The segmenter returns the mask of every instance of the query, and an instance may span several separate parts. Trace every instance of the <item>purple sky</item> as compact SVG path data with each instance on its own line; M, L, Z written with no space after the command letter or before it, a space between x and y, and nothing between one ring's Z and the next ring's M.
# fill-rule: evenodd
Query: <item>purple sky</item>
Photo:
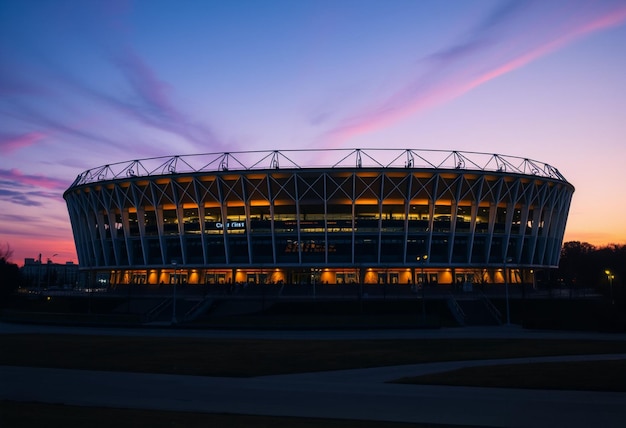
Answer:
M576 188L565 238L595 244L626 243L626 168L622 165L626 157L626 0L600 1L353 0L181 1L169 0L0 0L0 243L14 249L13 261L22 264L24 257L53 257L54 262L77 261L63 192L81 171L100 165L145 157L224 151L308 148L403 148L478 151L526 157L554 165Z

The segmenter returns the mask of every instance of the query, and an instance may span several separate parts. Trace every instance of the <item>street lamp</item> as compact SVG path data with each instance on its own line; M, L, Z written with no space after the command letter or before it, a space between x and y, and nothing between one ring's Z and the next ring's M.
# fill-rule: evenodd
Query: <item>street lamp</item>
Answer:
M177 323L176 316L176 301L177 295L176 297L177 287L178 278L177 273L177 263L176 261L172 261L172 263L174 270L173 294L172 315L172 320L171 322L173 325Z
M422 306L423 320L425 324L426 318L425 295L425 287L424 268L424 264L428 258L428 254L424 254L424 255L416 257L417 262L420 263L421 268L420 279L422 294Z
M42 255L43 254L39 253L38 260L39 263L37 273L37 290L39 294L41 291L41 278L43 271L42 259ZM56 253L52 255L52 256L47 258L46 271L47 288L49 288L50 283L49 278L49 265L51 262L51 258L59 255Z
M610 288L611 304L614 305L613 286L613 280L615 276L609 269L605 270L605 273L609 282Z
M506 310L506 314L507 320L506 325L509 326L510 324L510 314L509 301L508 282L507 267L507 263L509 263L513 260L510 258L506 258L504 259L503 268L503 273L505 285L505 290Z
M52 257L47 258L46 270L47 282L47 289L51 288L50 287L50 265L52 262L51 258L58 256L58 254L56 253L51 256Z

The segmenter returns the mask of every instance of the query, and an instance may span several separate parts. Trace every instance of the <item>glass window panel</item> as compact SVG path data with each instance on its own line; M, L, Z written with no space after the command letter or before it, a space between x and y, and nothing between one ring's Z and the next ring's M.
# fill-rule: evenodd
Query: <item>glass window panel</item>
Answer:
M324 262L325 258L326 245L323 235L319 235L315 236L307 236L307 239L303 239L300 246L302 257L303 262L312 262L316 261L322 263Z
M466 263L468 256L467 257L468 251L468 240L467 236L456 236L454 242L452 258L452 262L462 263Z
M299 246L297 239L283 238L285 239L277 239L276 242L277 258L278 262L289 263L295 263L299 260L298 256Z
M408 215L410 220L420 220L429 221L429 206L425 204L411 204Z
M450 230L451 218L451 205L436 205L434 217L433 228L435 232L447 232Z
M246 237L241 236L231 236L228 240L228 246L230 258L231 263L249 263L248 245Z
M178 221L175 209L166 209L168 210L163 210L164 232L167 235L178 234Z
M506 225L507 209L503 207L498 207L496 210L496 221L494 227L494 233L505 233L506 229Z
M242 206L239 206L235 207L228 207L226 217L227 215L227 221L232 222L232 221L243 222L246 220L245 212L245 208Z
M188 236L185 240L187 255L186 253L188 263L199 264L203 263L203 255L202 244L200 236Z
M378 204L375 205L370 204L366 205L355 205L355 219L360 220L378 220L380 217Z
M184 234L200 234L200 220L198 214L198 209L184 209L183 212Z
M333 234L331 238L329 235L328 246L328 257L329 263L351 262L352 258L352 239L351 235L347 234L344 235L340 234Z
M150 238L147 240L148 252L148 264L160 264L163 262L161 252L160 243L158 238Z
M433 236L431 246L431 252L428 258L433 262L447 262L448 255L449 239L445 234L444 236Z
M428 250L427 243L427 236L423 235L424 236L410 236L407 242L407 261L413 261L417 258L415 257L427 254Z
M402 263L404 260L404 238L399 236L397 237L384 237L383 235L381 243L381 262L387 262Z
M490 210L489 207L479 207L477 212L477 216L476 220L477 224L481 223L488 224L489 220L489 214Z
M503 236L494 236L492 240L490 251L489 260L490 263L503 263L504 259L503 250Z
M486 237L483 236L479 237L475 237L472 248L471 261L473 263L484 263L486 260L485 254L486 248Z
M140 239L136 238L131 240L131 245L132 251L131 255L132 263L136 265L142 265L144 264L144 260L142 252L142 244Z
M144 214L145 233L148 237L148 235L158 235L158 226L157 219L155 211L146 211Z
M329 204L328 209L327 220L337 220L352 221L352 205L348 203L349 204Z
M174 236L165 238L165 245L166 261L170 262L175 261L182 263L182 255L180 242L180 238L177 236Z
M207 237L206 240L207 262L210 263L225 263L226 259L225 254L224 242L222 236L217 236L213 237Z
M136 212L131 212L133 213L129 213L129 228L130 236L139 236L139 228L137 214Z
M252 255L253 263L273 263L273 253L272 242L271 237L264 237L260 238L256 237L253 238L251 243L252 247Z
M376 262L378 254L378 237L373 235L367 237L360 237L355 240L355 262Z

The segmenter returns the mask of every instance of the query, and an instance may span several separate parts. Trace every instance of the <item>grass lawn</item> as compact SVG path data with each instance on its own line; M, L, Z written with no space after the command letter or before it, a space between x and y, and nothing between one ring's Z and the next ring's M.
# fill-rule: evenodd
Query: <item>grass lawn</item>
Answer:
M487 387L542 389L578 390L597 391L626 392L626 360L611 360L607 361L555 362L518 364L506 364L493 366L475 367L468 367L450 371L400 379L393 383Z
M272 428L311 428L315 427L334 428L436 428L464 428L458 425L406 423L371 421L283 417L225 414L215 414L129 409L113 409L94 407L85 407L35 403L23 403L0 401L0 426L7 428L19 427L24 428L59 428L78 427L101 428L134 428L139 427L162 428L196 428L219 427Z
M503 339L350 340L258 340L97 336L24 334L20 335L0 335L0 365L8 365L217 376L234 376L238 377L370 367L442 361L581 354L626 353L626 341ZM125 409L114 409L0 401L0 426L30 428L79 426L128 428L137 426L166 427L291 427L357 427L446 427L446 425L410 424L244 415L190 413ZM553 389L580 389L604 391L626 391L626 361L602 361L594 362L542 363L468 368L416 378L405 378L396 382L411 383Z
M264 340L134 337L23 334L25 335L0 335L0 364L7 365L176 374L241 377L383 366L429 362L479 359L581 354L626 353L626 342L621 341L477 339L372 340Z

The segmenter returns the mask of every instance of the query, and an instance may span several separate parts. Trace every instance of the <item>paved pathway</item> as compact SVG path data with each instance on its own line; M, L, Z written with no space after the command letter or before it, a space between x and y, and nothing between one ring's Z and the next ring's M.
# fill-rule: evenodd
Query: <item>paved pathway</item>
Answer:
M520 358L519 359L436 363L379 368L241 378L229 378L92 371L0 366L0 399L112 407L271 415L401 421L508 427L623 427L626 420L626 393L574 391L557 391L391 384L386 382L397 378L463 367L496 363L562 360L566 357ZM428 331L289 332L286 336L314 338L378 338L457 337L535 337L524 330L514 328L463 329ZM143 335L147 331L156 335L190 335L206 337L285 337L285 332L260 332L225 332L115 329L110 330L96 329L101 334ZM45 327L0 324L0 333L21 333L28 332L94 334L93 330L70 327ZM568 357L568 359L625 359L626 355ZM567 334L541 332L541 337L571 337ZM622 341L623 336L608 336Z
M626 394L577 391L554 391L490 388L407 385L384 383L399 377L468 366L468 362L456 362L330 372L244 378L227 378L73 370L0 366L0 399L70 404L74 405L267 415L338 418L438 423L507 427L623 427L626 416Z

